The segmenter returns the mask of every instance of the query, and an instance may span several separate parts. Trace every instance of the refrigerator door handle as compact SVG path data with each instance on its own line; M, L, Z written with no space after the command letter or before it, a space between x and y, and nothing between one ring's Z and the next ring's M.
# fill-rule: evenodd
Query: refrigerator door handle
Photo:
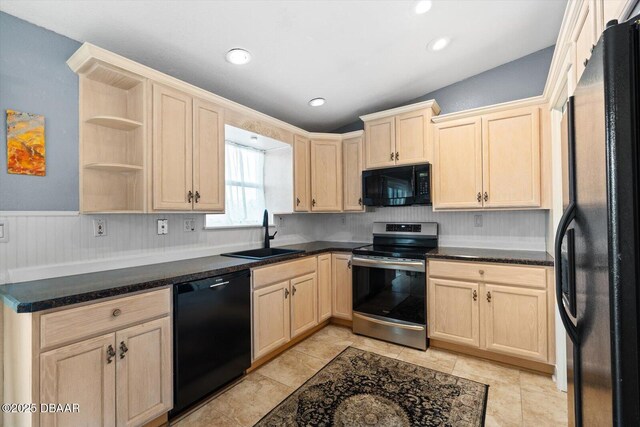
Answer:
M563 276L562 255L562 244L564 237L567 232L568 227L573 220L575 215L575 203L570 203L569 207L565 211L560 221L556 235L555 245L556 275L556 298L561 319L564 326L574 346L578 347L579 343L577 329L567 313L563 301L562 280ZM573 255L570 255L570 259L573 259ZM569 248L571 251L573 248Z

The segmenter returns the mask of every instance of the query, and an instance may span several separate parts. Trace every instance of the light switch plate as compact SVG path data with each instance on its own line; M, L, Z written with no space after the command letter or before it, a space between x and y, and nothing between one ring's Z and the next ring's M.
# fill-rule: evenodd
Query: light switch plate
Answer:
M168 219L158 219L157 222L157 234L160 235L164 235L168 234Z
M0 222L0 243L5 243L9 241L8 230L8 224L5 222Z
M483 220L482 215L474 215L474 226L477 227L483 227Z

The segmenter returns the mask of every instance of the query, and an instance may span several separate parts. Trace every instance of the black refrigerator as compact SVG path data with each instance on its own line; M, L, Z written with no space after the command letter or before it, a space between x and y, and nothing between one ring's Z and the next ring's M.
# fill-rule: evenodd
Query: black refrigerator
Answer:
M640 16L621 24L610 23L597 44L567 108L562 128L566 135L563 155L566 165L564 212L558 228L555 244L556 268L556 294L562 322L568 334L567 364L569 415L570 424L578 426L640 426L639 328L640 230L640 40L639 36Z

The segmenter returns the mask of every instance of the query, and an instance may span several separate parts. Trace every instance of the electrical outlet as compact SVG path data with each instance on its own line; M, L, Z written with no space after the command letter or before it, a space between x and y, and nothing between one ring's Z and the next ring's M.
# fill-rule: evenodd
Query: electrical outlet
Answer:
M341 215L341 223L342 225L346 225L346 215Z
M191 218L186 218L188 219L184 219L184 231L187 232L194 232L195 230L195 219Z
M483 220L482 215L474 215L474 226L477 227L483 227Z
M93 220L93 224L94 234L95 237L103 237L107 236L107 226L106 219L99 218Z
M278 228L285 228L285 218L283 216L279 216L278 219Z
M2 222L1 224L0 222L0 243L5 243L9 241L8 230L8 225L6 222Z
M157 234L160 235L164 235L168 234L168 219L158 219L157 222Z

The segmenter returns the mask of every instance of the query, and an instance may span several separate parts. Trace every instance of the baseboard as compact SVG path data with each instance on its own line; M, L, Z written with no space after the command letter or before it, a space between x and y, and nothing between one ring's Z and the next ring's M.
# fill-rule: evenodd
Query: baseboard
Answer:
M474 348L470 348L463 345L454 344L443 341L432 339L430 339L430 347L434 347L465 354L476 357L487 359L498 362L533 371L550 375L554 373L555 366L540 362L532 361L510 356L495 353L484 350Z
M333 317L329 319L330 323L333 324L337 325L351 328L352 326L352 320L350 320L339 318Z
M159 427L168 426L168 413L165 413L159 417L146 423L143 427Z

